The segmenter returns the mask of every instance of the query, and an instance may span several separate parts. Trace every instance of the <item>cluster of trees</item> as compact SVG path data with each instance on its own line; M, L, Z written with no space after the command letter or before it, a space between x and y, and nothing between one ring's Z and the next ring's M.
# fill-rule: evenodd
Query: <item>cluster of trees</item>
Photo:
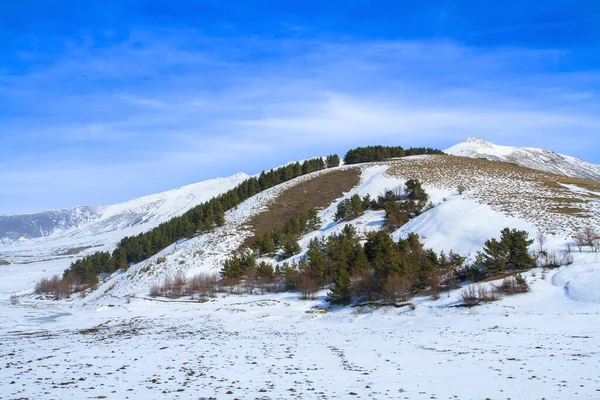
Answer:
M297 241L299 236L313 230L319 229L321 224L321 220L316 210L312 209L307 212L302 212L298 217L287 219L282 228L271 231L256 237L250 246L257 254L262 255L266 254L270 255L282 249L282 254L283 258L288 258L300 252L300 248Z
M298 275L296 288L303 292L304 297L310 297L319 288L330 286L329 299L332 303L347 304L353 299L364 301L384 300L392 302L407 300L411 295L427 290L438 291L442 288L454 287L452 280L454 271L462 267L465 259L453 253L447 256L443 253L437 254L431 250L425 249L416 234L410 234L408 238L394 242L390 234L384 231L369 233L363 246L353 227L348 224L341 233L322 240L314 239L310 244L305 258L290 268L295 269Z
M485 241L483 250L477 253L474 262L466 272L465 278L475 281L500 273L505 273L510 270L515 270L529 268L535 266L536 261L534 256L529 253L528 247L532 245L534 241L529 238L529 234L525 231L514 229L505 228L501 232L500 240L493 238Z
M417 179L412 179L407 181L404 188L398 188L394 191L390 190L386 191L383 196L378 196L377 199L372 199L368 194L362 198L356 194L350 198L340 201L337 207L335 221L355 219L368 209L385 210L386 214L385 219L387 228L392 231L405 224L410 219L420 214L426 205L427 201L429 197L423 188L421 182Z
M338 203L336 213L334 217L335 221L356 219L356 218L363 214L366 210L375 206L375 204L372 200L368 194L361 198L357 193L348 199L343 199Z
M420 147L405 149L400 146L368 146L366 147L359 147L348 151L344 158L345 164L352 164L365 162L382 161L388 159L415 155L430 154L444 154L441 150L430 148Z
M337 154L327 155L325 162L327 168L331 168L336 167L340 165L340 159L338 155Z
M329 300L334 303L345 304L353 299L372 301L382 299L390 301L405 300L415 293L429 289L435 291L455 286L454 272L463 267L464 258L452 253L448 255L441 254L425 249L416 234L410 234L407 238L395 243L389 233L382 231L368 234L364 246L352 225L346 225L341 233L332 235L325 239L314 239L310 242L305 256L298 260L275 268L270 263L262 262L258 266L252 255L248 252L237 254L224 262L220 276L235 285L243 280L255 282L272 283L274 287L289 290L299 290L305 298L311 298L321 288L330 286Z
M121 268L127 269L128 265L124 260L122 252L115 253L115 257L112 257L109 252L96 252L72 263L69 269L64 273L63 277L69 281L80 281L87 285L96 285L98 282L98 274L105 273L110 274Z
M347 304L353 301L385 301L392 302L405 301L416 294L425 292L437 298L440 292L456 287L459 281L479 281L499 273L533 267L536 261L527 248L534 242L528 239L528 232L506 228L502 230L500 240L493 238L486 241L483 250L477 254L476 261L469 265L465 264L465 258L453 252L439 254L430 249L426 249L417 234L412 233L395 243L390 234L384 231L368 233L364 246L352 225L346 225L341 233L332 235L325 239L314 239L310 242L305 256L291 263L285 263L275 268L264 261L257 265L252 255L248 252L233 257L225 262L221 275L232 283L251 280L253 288L256 282L269 283L275 288L300 291L303 298L312 298L319 289L329 287L328 301L338 304ZM497 291L488 294L495 299L501 293L516 293L528 290L518 277L506 279Z
M88 286L96 284L100 273L111 273L119 269L126 270L130 264L142 261L157 253L181 238L190 237L201 232L213 230L224 223L224 216L226 211L235 207L248 198L264 190L302 175L321 170L328 167L322 157L304 161L301 165L297 162L267 172L263 171L258 178L253 177L244 181L234 188L214 198L191 209L182 215L172 219L147 232L134 236L123 238L112 253L98 252L76 261L64 272L63 279L68 278L68 282L76 281ZM339 166L339 157L331 154L327 158L332 167L337 162ZM78 287L72 286L73 291Z

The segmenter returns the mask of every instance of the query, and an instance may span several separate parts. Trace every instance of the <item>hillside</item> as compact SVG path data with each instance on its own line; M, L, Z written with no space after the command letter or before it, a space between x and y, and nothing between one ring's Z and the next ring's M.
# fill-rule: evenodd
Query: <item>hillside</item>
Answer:
M467 256L480 249L486 239L498 235L500 230L507 226L527 230L532 238L540 228L562 245L577 230L589 225L600 226L600 188L597 182L578 180L505 163L443 155L425 155L381 162L344 166L303 176L254 196L226 214L225 225L210 233L173 245L103 285L92 297L99 298L105 294L145 296L152 285L181 273L191 276L201 272L217 272L221 269L223 261L247 242L265 222L255 223L264 219L273 226L285 222L279 215L290 215L300 210L300 203L288 200L310 197L322 208L318 213L322 221L322 228L306 235L299 240L303 252L288 261L301 257L311 239L330 236L341 231L346 224L354 225L359 234L383 229L384 211L368 211L358 219L340 223L334 221L337 204L355 194L377 197L386 191L402 187L407 180L416 178L422 181L435 207L392 234L397 239L412 231L423 236L425 245L437 251L454 251ZM343 195L324 207L319 204L319 198L328 199L324 194L339 184L339 180L327 178L338 171L356 171L359 175L359 183L353 187L347 187ZM302 196L302 189L309 182L315 190ZM462 184L467 188L464 194L458 196L457 187ZM156 261L163 257L167 260L163 264Z
M536 148L525 148L496 145L483 139L472 137L443 151L448 154L473 158L485 158L490 160L501 161L518 164L518 165L556 174L571 177L591 180L600 181L600 165L594 164L574 157L556 153L552 151Z
M54 256L68 253L76 254L84 248L101 246L112 248L122 237L132 235L148 230L233 187L249 177L247 174L239 173L230 177L213 179L181 187L176 189L142 197L118 204L106 206L77 207L64 210L9 216L0 216L0 232L4 239L18 237L22 240L10 240L0 241L0 254L17 256L21 255ZM38 235L28 235L27 232L38 232Z
M317 207L322 227L300 237L301 252L288 261L301 259L312 239L330 237L352 224L360 237L383 228L385 210L369 210L351 221L334 221L338 203L356 194L376 196L403 186L408 179L420 178L433 206L392 233L395 241L416 231L428 247L470 255L482 248L484 241L506 227L522 229L534 236L539 227L549 233L547 248L562 256L574 230L586 225L598 228L599 184L499 162L451 156L429 155L386 161L343 166L303 175L254 195L226 213L223 226L172 245L149 259L114 274L94 292L61 301L42 301L33 296L23 296L19 305L9 305L7 295L27 286L33 272L50 274L57 260L26 265L0 267L7 279L0 283L5 303L0 321L0 361L8 367L0 369L7 397L41 398L50 394L65 398L234 398L398 398L521 398L525 392L540 398L596 398L599 389L600 267L597 254L588 249L573 253L574 264L547 271L537 267L523 274L531 291L472 308L462 307L461 288L446 291L437 299L422 293L399 307L333 306L326 300L328 289L319 290L314 300L301 300L298 292L236 294L224 290L204 300L155 298L148 296L151 286L183 273L188 278L198 273L219 271L224 260L255 235L311 207ZM464 194L457 193L458 185L465 185ZM315 310L328 310L326 314L314 314Z

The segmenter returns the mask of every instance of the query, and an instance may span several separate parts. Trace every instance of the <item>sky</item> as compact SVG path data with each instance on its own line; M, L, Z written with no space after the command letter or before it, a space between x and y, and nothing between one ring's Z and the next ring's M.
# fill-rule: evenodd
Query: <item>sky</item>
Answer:
M545 1L274 1L232 2L210 1L55 1L5 0L0 3L0 215L95 204L111 204L195 182L242 172L253 174L295 160L335 153L342 155L352 147L370 145L428 146L443 149L474 135L498 144L546 148L600 164L600 4L597 0Z

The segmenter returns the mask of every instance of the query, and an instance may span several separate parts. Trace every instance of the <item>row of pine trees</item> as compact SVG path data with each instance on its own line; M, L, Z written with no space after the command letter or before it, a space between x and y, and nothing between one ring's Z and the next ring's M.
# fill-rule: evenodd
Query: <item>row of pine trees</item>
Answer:
M412 147L406 150L400 146L369 146L365 147L359 147L348 151L343 159L346 164L351 164L367 162L383 161L392 158L396 158L408 156L430 154L444 154L441 150L423 147Z

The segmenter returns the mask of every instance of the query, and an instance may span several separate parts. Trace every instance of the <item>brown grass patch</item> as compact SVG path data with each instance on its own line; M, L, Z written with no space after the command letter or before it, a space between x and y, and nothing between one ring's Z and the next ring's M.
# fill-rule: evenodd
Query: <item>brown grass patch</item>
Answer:
M572 216L584 218L590 216L583 209L574 207L556 207L548 210L548 211L552 213L570 215Z
M327 207L335 200L359 184L361 171L359 167L326 172L291 187L282 192L268 205L268 209L254 216L248 220L248 226L254 231L255 235L262 235L281 227L286 220L297 217L302 213L314 208ZM253 237L246 239L245 246L252 242Z

